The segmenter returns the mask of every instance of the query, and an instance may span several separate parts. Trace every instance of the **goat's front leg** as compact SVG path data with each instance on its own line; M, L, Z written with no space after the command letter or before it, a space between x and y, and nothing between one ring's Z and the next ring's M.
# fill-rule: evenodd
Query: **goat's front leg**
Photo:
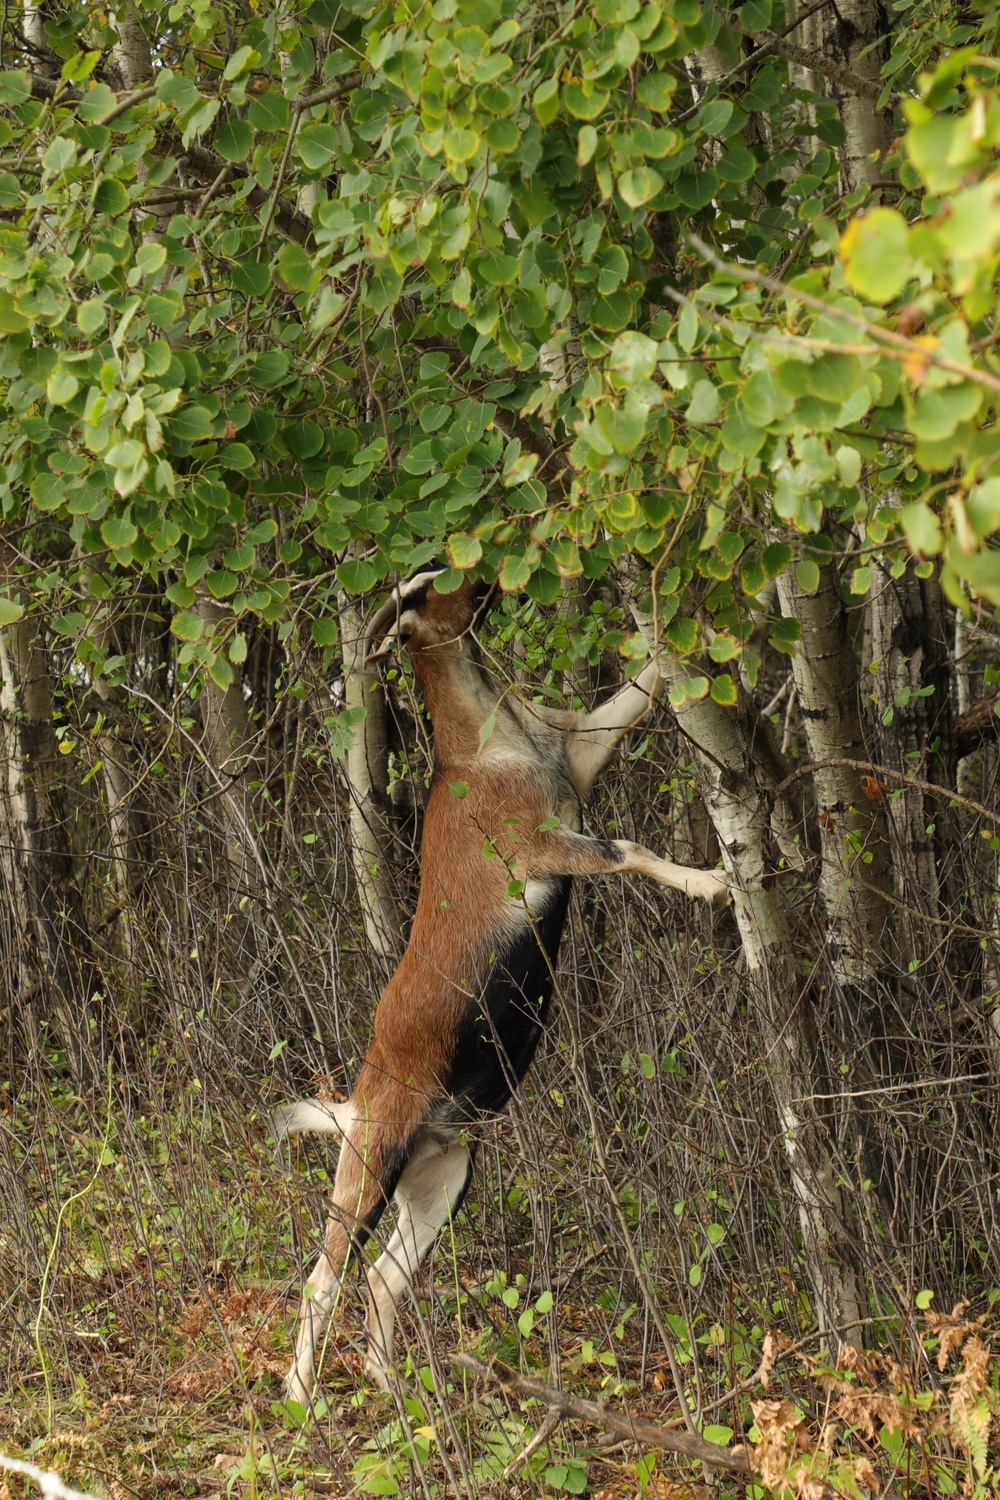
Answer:
M566 737L566 753L569 772L577 791L585 798L589 793L597 777L611 758L617 745L624 735L646 715L661 686L661 678L655 662L650 662L636 679L627 683L610 699L588 714L581 715Z
M631 841L592 837L559 827L537 835L518 864L525 863L529 877L593 875L612 873L635 873L645 875L688 896L710 900L724 899L728 893L728 880L722 872L696 869L678 865L657 856L644 847Z

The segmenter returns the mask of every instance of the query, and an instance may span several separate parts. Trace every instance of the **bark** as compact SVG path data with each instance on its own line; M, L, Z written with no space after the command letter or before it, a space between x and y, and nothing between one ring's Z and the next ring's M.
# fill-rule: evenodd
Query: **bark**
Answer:
M385 699L376 672L365 665L364 619L355 599L342 592L337 601L342 644L346 709L362 709L365 715L355 727L346 760L352 859L366 939L388 968L394 966L402 951L400 924L393 888L392 828L388 788L388 741Z
M769 848L773 794L749 743L741 717L707 699L686 701L675 713L692 747L698 780L732 877L733 905L745 957L751 1001L759 1025L769 1081L779 1119L797 1207L807 1271L812 1284L820 1328L841 1343L855 1343L865 1306L857 1257L858 1238L832 1136L814 1098L830 1091L808 990L801 979ZM667 686L688 672L662 653L659 662ZM633 607L636 623L653 646L652 620Z
M261 868L255 819L255 797L250 782L259 777L261 769L256 730L251 721L240 675L224 689L206 675L199 700L204 758L213 771L214 790L221 792L219 799L223 820L231 889L240 894L260 895ZM227 611L210 596L199 596L194 609L205 622L205 637L210 639L227 617Z
M133 0L124 0L123 4L109 14L109 24L117 30L119 39L112 49L112 61L126 90L135 90L152 78L152 69L150 45Z
M813 773L821 856L819 891L828 924L830 958L837 981L853 990L871 991L874 976L883 968L891 953L886 896L888 885L888 845L881 792L873 779L843 766L827 765ZM860 683L837 571L829 564L821 567L819 588L812 595L801 589L792 566L777 580L782 613L801 622L802 638L791 664L810 761L823 762L838 758L863 759L867 753L860 712ZM800 556L804 548L793 538L793 547Z
M58 79L60 72L60 62L48 44L45 32L45 21L49 7L24 0L23 11L23 34L33 69L43 76L52 79Z
M36 618L28 614L0 631L0 713L3 723L5 778L0 794L6 799L12 846L6 863L9 883L15 892L25 954L20 970L23 1000L33 1041L44 1041L43 1021L51 1014L72 1075L80 1085L86 1083L92 1073L88 1000L94 983L86 948L86 931L72 877L72 860L66 832L61 768L63 763L54 729L54 686L45 649L42 627ZM18 598L10 550L4 542L0 551L0 569L9 597Z
M889 23L881 0L838 0L838 5L827 5L802 21L804 55L796 61L802 69L801 82L818 94L826 93L835 100L846 138L839 150L842 192L846 195L875 182L886 174L882 162L894 138L892 110L878 108L881 69L888 57Z
M918 579L911 569L901 579L891 579L887 566L879 567L868 615L876 717L874 729L880 763L944 787L953 784L954 771L950 692L949 642L946 637L943 607L937 578ZM904 788L885 804L897 894L912 911L937 917L948 895L939 870L939 855L951 841L954 821L948 809L916 788Z

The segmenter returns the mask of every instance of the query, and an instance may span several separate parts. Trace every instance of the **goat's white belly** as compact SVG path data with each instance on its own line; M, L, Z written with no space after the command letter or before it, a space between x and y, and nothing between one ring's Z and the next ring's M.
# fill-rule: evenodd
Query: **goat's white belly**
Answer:
M506 915L511 926L516 927L543 916L549 904L557 893L560 882L549 878L529 878L526 883L522 895L506 897Z

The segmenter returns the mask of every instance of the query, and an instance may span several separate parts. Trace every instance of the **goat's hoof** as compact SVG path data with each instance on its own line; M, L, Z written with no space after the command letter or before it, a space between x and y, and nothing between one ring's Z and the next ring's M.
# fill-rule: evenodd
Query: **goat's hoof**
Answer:
M721 871L705 871L691 872L697 876L689 888L689 894L710 901L727 904L731 901L731 891L728 876Z

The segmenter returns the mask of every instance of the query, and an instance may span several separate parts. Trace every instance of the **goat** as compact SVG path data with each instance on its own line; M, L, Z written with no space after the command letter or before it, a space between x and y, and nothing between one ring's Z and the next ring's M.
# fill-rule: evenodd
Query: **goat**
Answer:
M646 713L659 681L654 663L593 713L568 712L519 701L503 691L482 664L474 630L484 608L483 595L467 579L456 592L440 593L432 586L440 571L425 571L399 586L370 622L367 634L369 660L388 655L394 637L407 649L433 723L434 773L424 823L418 904L408 945L376 1008L373 1039L348 1102L299 1101L279 1111L279 1129L335 1134L341 1147L324 1247L303 1294L295 1356L285 1387L290 1398L309 1401L318 1355L349 1261L373 1232L393 1197L399 1212L395 1231L368 1273L367 1374L383 1388L391 1365L396 1304L445 1223L458 1211L470 1179L475 1148L463 1128L483 1114L502 1110L530 1065L548 1015L555 963L573 876L626 872L641 873L690 896L713 899L727 894L724 875L671 864L636 843L581 833L581 805L621 737Z

